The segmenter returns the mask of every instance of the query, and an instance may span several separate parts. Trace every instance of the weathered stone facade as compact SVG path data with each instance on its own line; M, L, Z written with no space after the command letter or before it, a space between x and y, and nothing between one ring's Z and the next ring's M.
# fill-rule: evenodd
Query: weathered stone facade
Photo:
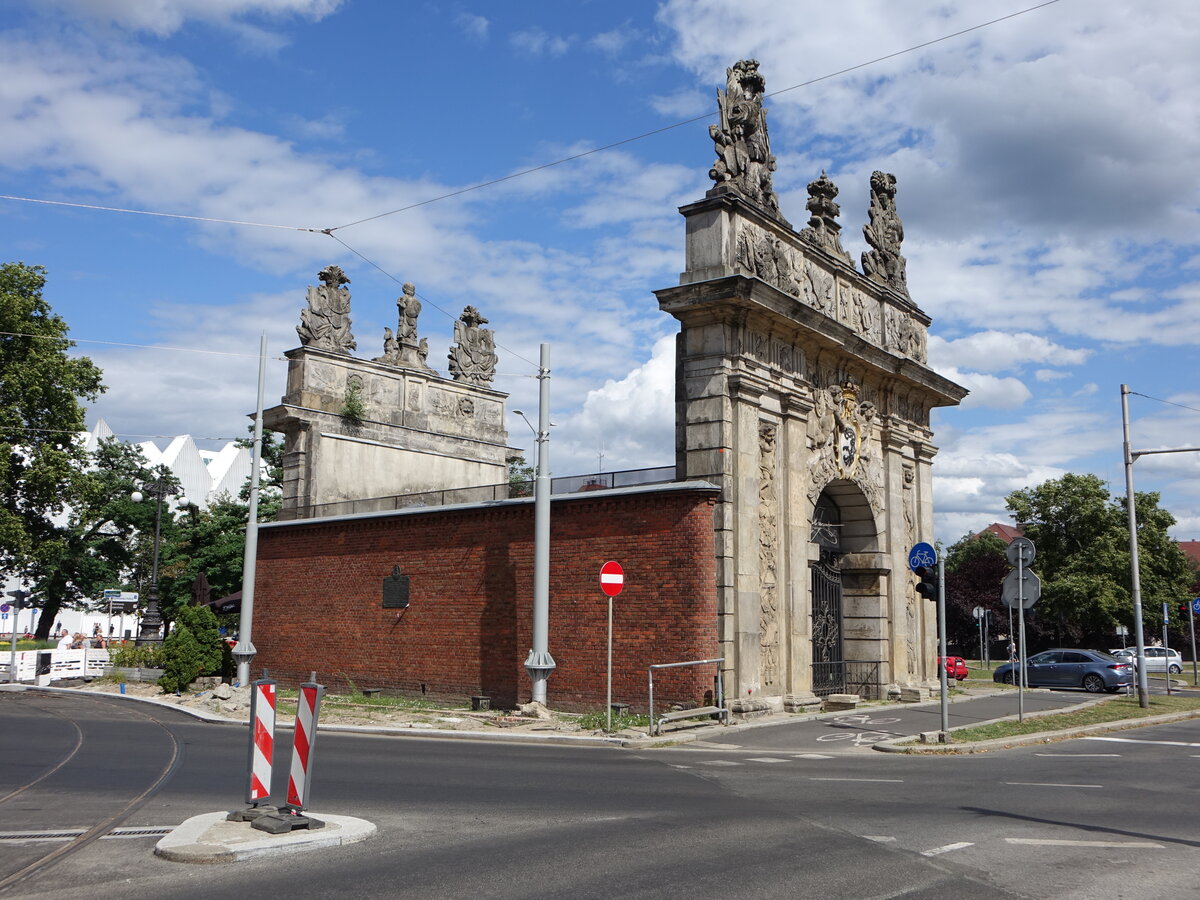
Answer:
M809 226L797 234L780 214L773 195L741 191L733 179L720 180L704 200L680 209L686 220L686 268L677 287L656 291L660 307L678 319L676 460L678 479L703 479L722 487L716 514L718 631L727 667L728 694L735 704L800 704L812 700L814 648L836 639L839 662L878 664L878 683L923 681L936 675L936 614L932 604L917 602L907 567L907 549L918 540L932 540L931 462L936 452L929 427L930 408L957 404L967 391L926 367L927 317L909 298L893 175L873 175L865 273L857 270L838 239L836 188L824 173L809 186ZM832 611L814 608L814 570L825 558L835 561L839 606ZM841 521L814 523L814 511L820 503ZM755 152L765 160L775 161L766 145Z

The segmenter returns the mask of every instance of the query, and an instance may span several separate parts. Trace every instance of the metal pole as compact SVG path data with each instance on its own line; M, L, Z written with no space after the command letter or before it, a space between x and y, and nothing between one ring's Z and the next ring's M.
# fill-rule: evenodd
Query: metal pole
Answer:
M944 559L939 554L938 563L938 597L937 610L940 653L939 676L940 684L941 738L943 742L949 742L948 711L948 685L946 661L947 657L947 646L944 577Z
M141 646L150 643L158 643L162 638L160 632L162 621L159 606L159 593L158 580L162 505L166 490L160 470L159 480L145 486L147 491L153 491L156 502L156 507L151 586L145 612L139 623L139 633L135 644Z
M1190 601L1188 607L1189 620L1191 639L1191 645L1193 660L1193 686L1197 686L1198 681L1197 672L1196 644L1195 639L1195 612Z
M1167 695L1171 694L1170 658L1169 651L1168 635L1169 625L1169 603L1164 601L1162 605L1163 607L1163 638L1164 660L1164 675L1166 683Z
M604 731L612 731L612 597L608 598L608 726Z
M981 615L977 621L977 626L979 635L980 647L980 652L979 659L982 667L984 664L984 629L983 620L984 616Z
M985 665L988 671L991 671L990 658L990 610L985 608L984 620L983 624L984 638Z
M549 345L543 342L540 346L539 383L539 412L537 473L535 484L535 536L532 634L532 646L524 666L531 679L531 697L534 702L547 703L546 681L556 665L548 649L550 533L550 488L548 448L550 423L549 404Z
M1018 558L1018 618L1019 622L1018 693L1018 713L1019 721L1023 722L1024 708L1024 692L1027 686L1025 621L1024 616L1024 570L1025 544L1020 544Z
M262 444L264 392L267 340L265 331L260 334L260 346L257 391L257 399L252 452L248 517L245 537L242 584L242 597L239 619L238 641L232 653L237 661L237 682L242 685L250 685L250 664L256 653L252 640L253 609L258 535L258 525L257 521Z
M16 651L18 627L18 620L20 609L24 607L24 602L28 594L19 590L10 593L10 595L23 594L23 596L14 596L15 602L13 605L13 628L11 637L9 682L14 684L16 680Z
M1138 549L1137 527L1133 475L1133 456L1131 451L1128 406L1129 386L1123 383L1120 387L1121 395L1123 437L1123 451L1125 472L1127 513L1129 534L1131 577L1131 591L1137 653L1137 677L1139 704L1141 708L1149 708L1148 685L1145 658L1145 649Z

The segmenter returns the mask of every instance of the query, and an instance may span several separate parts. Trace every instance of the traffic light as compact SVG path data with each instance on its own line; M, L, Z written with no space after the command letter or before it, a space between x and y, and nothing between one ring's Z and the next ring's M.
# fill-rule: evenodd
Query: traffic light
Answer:
M938 593L937 578L937 571L935 566L918 566L913 570L919 579L916 590L919 595L925 598L936 602Z
M1186 617L1190 614L1190 604L1187 602L1183 602L1179 604L1178 609L1181 614Z

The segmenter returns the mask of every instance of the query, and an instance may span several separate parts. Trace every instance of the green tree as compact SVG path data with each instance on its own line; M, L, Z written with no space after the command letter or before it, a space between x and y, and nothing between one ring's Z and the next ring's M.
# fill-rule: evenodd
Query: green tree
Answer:
M1032 568L1042 579L1042 597L1034 610L1043 635L1057 643L1103 648L1110 645L1116 624L1133 625L1128 525L1124 498L1111 498L1102 480L1093 475L1069 474L1034 487L1016 491L1008 496L1006 504L1038 550ZM1194 576L1190 561L1167 532L1176 519L1159 505L1159 493L1137 493L1134 497L1137 516L1144 627L1152 635L1164 601L1174 602L1187 595Z
M1007 630L1007 609L1000 600L1001 583L1008 571L1005 542L994 534L985 531L977 535L967 534L946 551L945 576L947 628L949 640L966 652L978 647L979 629L972 613L976 605L991 611L991 635Z
M507 463L508 482L510 486L509 497L533 496L534 491L534 481L536 477L536 469L533 465L529 465L523 455L508 456Z
M179 609L176 617L177 627L186 628L194 637L200 650L202 667L199 674L219 674L222 668L224 643L220 635L217 619L212 610L206 606L184 606Z
M154 479L164 479L170 484L174 481L166 471L151 472L138 448L112 439L102 441L71 476L71 504L65 518L45 529L32 552L28 570L41 597L41 609L36 636L45 638L61 607L78 606L99 596L105 588L132 587L145 591L149 586L152 563L155 502L135 502L131 495L139 485ZM165 507L162 521L164 544L171 541L174 523Z
M74 436L84 429L84 410L80 401L92 401L104 390L99 369L87 358L68 355L74 343L67 339L68 325L54 313L42 294L46 281L45 268L17 263L0 264L0 564L10 571L28 572L35 549L54 531L54 519L72 499L74 482L86 455Z

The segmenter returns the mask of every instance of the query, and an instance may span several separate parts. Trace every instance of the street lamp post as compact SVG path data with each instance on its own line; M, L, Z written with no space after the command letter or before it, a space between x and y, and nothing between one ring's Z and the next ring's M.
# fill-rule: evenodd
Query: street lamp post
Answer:
M161 631L163 623L159 606L159 587L158 582L162 508L164 499L172 494L173 485L160 479L143 485L146 496L140 491L134 491L130 498L135 502L140 502L148 495L154 497L156 504L151 583L145 611L140 622L136 645L141 646L160 642L162 638ZM177 504L182 508L190 505L186 497L180 497Z

